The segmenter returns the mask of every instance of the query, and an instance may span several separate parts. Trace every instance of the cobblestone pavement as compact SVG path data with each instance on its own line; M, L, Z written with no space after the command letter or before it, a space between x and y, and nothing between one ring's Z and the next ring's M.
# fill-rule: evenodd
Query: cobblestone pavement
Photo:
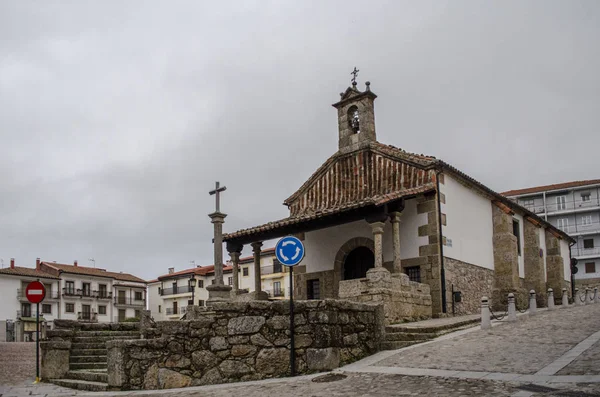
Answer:
M600 329L600 304L541 312L534 317L522 316L514 323L503 324L486 331L478 330L456 338L419 346L400 352L373 365L377 366L390 366L452 370L534 374L539 370L557 359L580 342Z
M600 341L595 343L592 347L583 353L569 365L557 373L557 375L600 375Z
M12 343L0 342L0 385L19 385L28 381L30 383L35 380L35 343L27 342Z

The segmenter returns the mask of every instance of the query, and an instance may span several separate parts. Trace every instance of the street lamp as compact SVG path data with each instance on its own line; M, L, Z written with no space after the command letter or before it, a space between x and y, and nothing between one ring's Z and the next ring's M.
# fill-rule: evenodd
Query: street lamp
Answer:
M194 275L192 275L192 277L188 280L188 284L192 292L192 305L194 305L194 299L195 289L197 281Z

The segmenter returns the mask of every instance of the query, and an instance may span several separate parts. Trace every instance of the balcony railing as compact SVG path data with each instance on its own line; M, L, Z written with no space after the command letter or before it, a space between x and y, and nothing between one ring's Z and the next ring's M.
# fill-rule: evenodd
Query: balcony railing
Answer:
M562 226L563 227L557 226L558 228L566 233L570 234L585 233L600 233L600 222L585 223L587 224L579 223L574 225Z
M185 293L191 293L193 289L189 286L177 286L179 287L161 289L161 296L170 295L180 294Z
M111 300L113 297L112 292L104 291L93 291L94 296L98 299L106 299Z
M145 299L139 300L131 298L125 297L115 297L114 300L115 305L130 306L134 306L145 307L146 303Z
M571 200L563 202L557 202L555 197L550 197L546 199L546 205L545 209L543 203L539 203L536 205L526 204L522 202L520 204L522 205L530 211L536 214L550 213L562 211L572 211L582 209L600 207L600 203L597 198L592 199L588 200Z
M77 321L94 323L98 322L97 313L93 312L78 312L77 315Z
M267 275L272 274L281 273L285 271L285 266L284 266L280 264L277 265L261 266L261 275Z
M600 247L597 247L593 248L572 248L572 256L578 257L585 256L591 256L600 255Z
M80 297L81 295L81 289L69 288L63 288L62 291L63 296L69 296Z
M59 295L58 291L54 291L46 290L46 295L44 300L55 300L59 299ZM25 289L18 289L17 292L17 299L23 300L27 300L26 294L25 293Z
M271 297L284 297L285 295L285 289L281 288L281 289L268 290L264 291Z
M167 316L176 315L182 315L186 313L186 307L182 307L172 308L170 307L165 309L165 312Z

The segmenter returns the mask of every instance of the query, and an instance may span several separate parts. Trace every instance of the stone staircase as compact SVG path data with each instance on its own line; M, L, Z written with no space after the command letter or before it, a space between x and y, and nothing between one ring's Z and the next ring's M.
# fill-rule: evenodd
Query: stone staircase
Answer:
M81 390L90 391L106 391L108 387L107 360L107 353L106 342L117 339L123 339L127 340L140 339L140 332L136 330L122 331L117 331L105 330L101 331L91 330L79 330L72 339L70 354L69 370L63 379L53 379L49 381L60 386Z
M480 322L480 318L471 316L463 319L459 318L445 320L441 318L439 322L433 320L429 320L421 322L401 324L386 326L384 339L380 344L380 350L394 350L429 341L442 335L459 330L473 327Z

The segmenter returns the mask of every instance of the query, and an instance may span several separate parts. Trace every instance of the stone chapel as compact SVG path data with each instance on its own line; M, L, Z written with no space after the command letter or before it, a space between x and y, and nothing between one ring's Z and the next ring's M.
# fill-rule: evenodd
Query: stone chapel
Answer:
M528 290L535 289L539 306L546 306L546 290L551 287L558 303L564 287L570 291L570 246L574 242L569 236L526 209L494 191L438 158L410 153L377 141L374 108L375 94L367 81L363 92L354 81L333 106L337 110L339 139L338 150L319 167L298 190L284 201L290 212L287 218L223 235L234 265L244 245L251 244L256 260L256 276L260 279L260 255L262 242L290 235L298 236L305 243L306 255L302 263L294 269L294 297L298 299L316 299L339 298L363 301L382 301L399 309L387 318L389 322L426 317L479 312L481 296L488 296L500 310L509 292L516 293L518 306L527 305ZM253 297L261 297L259 290Z

